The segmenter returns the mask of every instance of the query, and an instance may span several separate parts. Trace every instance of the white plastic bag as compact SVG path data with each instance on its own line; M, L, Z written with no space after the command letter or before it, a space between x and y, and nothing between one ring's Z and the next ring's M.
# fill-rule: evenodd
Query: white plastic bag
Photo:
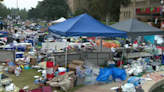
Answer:
M6 86L5 91L9 92L7 91L13 91L15 88L15 86L12 82L11 84Z

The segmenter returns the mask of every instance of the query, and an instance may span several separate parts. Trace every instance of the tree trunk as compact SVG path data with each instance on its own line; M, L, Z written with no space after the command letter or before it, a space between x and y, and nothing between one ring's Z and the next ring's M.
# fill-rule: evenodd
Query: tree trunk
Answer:
M107 14L106 17L106 25L108 25L109 27L110 23L110 14Z

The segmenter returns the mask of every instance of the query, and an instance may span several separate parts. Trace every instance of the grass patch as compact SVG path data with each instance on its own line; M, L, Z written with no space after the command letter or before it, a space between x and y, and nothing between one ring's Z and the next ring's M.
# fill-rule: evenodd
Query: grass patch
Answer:
M38 85L36 84L34 84L35 79L34 76L36 75L41 76L41 73L38 73L36 69L28 69L30 70L26 70L21 73L20 76L16 77L16 75L14 74L6 74L5 70L4 72L3 70L3 74L7 75L9 79L10 77L12 79L12 83L14 83L19 89L23 89L23 87L27 86L28 84L29 88L28 90L37 89L38 87ZM84 85L80 86L77 86L73 88L68 90L67 92L73 92L78 89L84 86ZM53 92L56 90L58 91L56 92L64 92L66 91L62 91L59 89L53 88L53 90L52 88Z
M21 89L26 86L29 85L29 89L34 89L38 88L38 85L36 84L34 84L34 80L35 80L34 76L36 75L41 76L41 73L38 73L36 69L28 69L30 70L26 70L21 73L20 76L16 77L16 75L14 74L9 74L3 73L6 75L10 78L11 78L13 83L19 88Z

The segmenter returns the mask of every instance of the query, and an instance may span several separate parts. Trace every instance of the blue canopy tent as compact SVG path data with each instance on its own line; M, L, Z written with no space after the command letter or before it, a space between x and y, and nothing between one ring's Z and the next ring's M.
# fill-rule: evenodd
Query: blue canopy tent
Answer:
M59 35L68 37L69 36L91 36L89 37L93 36L96 37L94 36L110 37L126 37L126 32L120 31L116 29L109 27L101 23L92 17L85 13L85 14L80 15L66 20L66 21L63 22L55 25L53 25L49 27L49 31Z
M101 23L89 15L85 13L85 14L80 15L66 20L66 21L59 23L60 24L53 25L49 27L49 31L55 34L57 34L63 36L69 37L70 36L84 36L95 37L99 36L104 37L126 37L126 35L127 33L123 31L120 31L116 29L109 27ZM67 65L67 54L66 56L65 62L66 60L65 64ZM67 53L67 49L66 52Z

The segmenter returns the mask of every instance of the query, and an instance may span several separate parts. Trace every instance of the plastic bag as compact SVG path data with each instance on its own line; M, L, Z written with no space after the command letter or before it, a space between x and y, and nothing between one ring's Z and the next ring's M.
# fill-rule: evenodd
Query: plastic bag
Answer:
M126 73L124 69L115 68L111 68L113 72L112 76L113 76L114 79L117 78L121 79L123 82L126 78Z
M100 67L100 71L99 75L98 75L96 80L99 81L106 82L108 79L111 74L112 76L112 70L107 68L101 69Z

